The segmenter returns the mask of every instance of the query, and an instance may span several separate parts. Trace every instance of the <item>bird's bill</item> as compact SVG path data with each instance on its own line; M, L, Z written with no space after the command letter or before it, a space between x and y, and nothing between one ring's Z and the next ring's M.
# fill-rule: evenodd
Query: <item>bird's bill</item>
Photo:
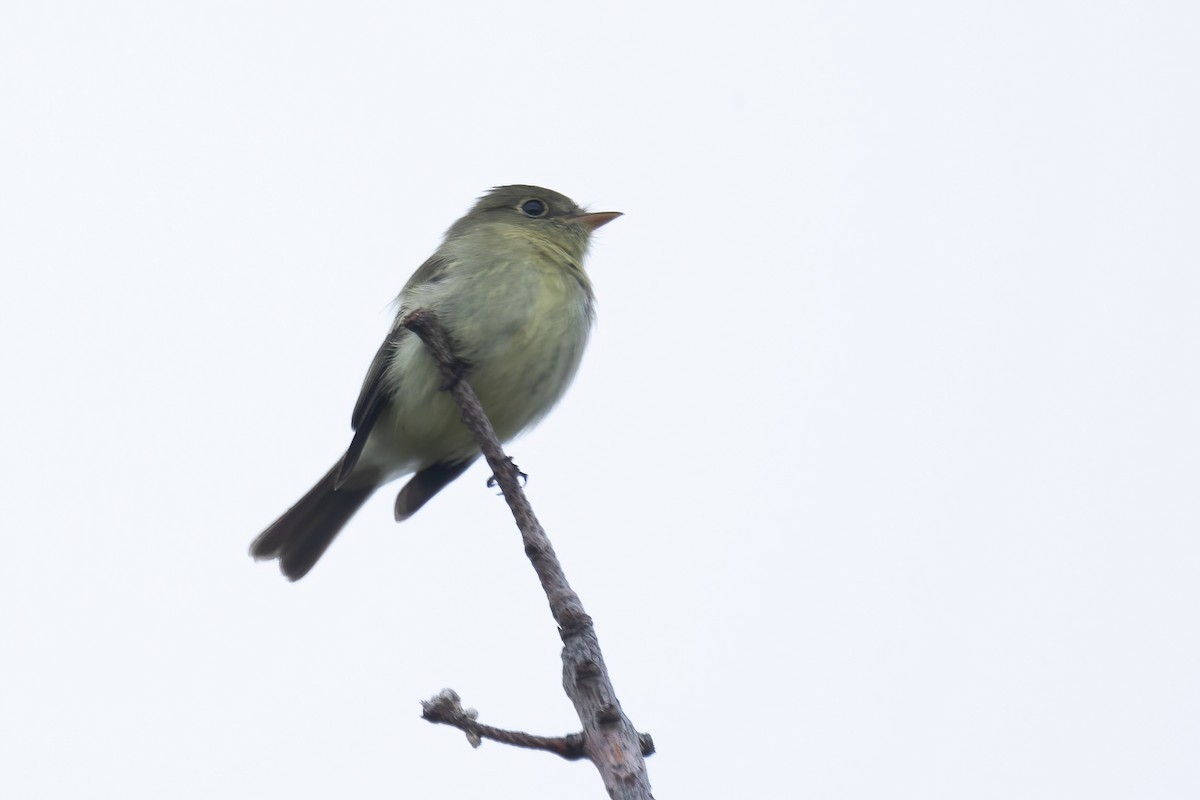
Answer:
M577 215L571 218L573 222L577 223L590 233L591 232L622 215L623 212L591 212Z

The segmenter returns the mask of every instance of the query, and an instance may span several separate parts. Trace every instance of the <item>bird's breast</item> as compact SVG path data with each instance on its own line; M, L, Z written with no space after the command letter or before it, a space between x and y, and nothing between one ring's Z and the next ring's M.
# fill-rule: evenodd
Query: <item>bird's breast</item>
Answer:
M460 317L461 333L450 334L463 344L464 357L471 366L468 378L502 439L511 438L545 414L560 398L575 375L587 343L592 320L591 293L567 267L536 263L524 265L502 280L507 285L493 294L484 306Z
M467 377L501 440L509 440L544 416L564 394L580 364L592 324L592 296L584 276L581 280L572 269L544 259L533 259L470 270L451 270L443 282L404 299L408 311L423 307L434 311L468 368ZM372 435L372 450L387 451L384 460L396 467L396 472L408 472L436 462L459 458L478 452L450 395L442 391L438 369L415 334L401 339L386 374L393 391L392 405Z

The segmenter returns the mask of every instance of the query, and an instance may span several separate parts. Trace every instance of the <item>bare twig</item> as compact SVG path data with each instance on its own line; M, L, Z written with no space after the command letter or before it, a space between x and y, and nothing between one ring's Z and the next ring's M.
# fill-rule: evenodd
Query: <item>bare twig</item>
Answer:
M542 750L558 755L567 760L578 760L585 757L583 733L574 733L556 737L549 737L498 728L478 722L478 713L475 709L462 707L460 696L453 689L444 689L427 701L422 701L422 718L432 723L445 724L462 730L473 747L480 747L483 738L524 748ZM654 744L649 734L638 733L642 756L648 756L654 753Z
M464 709L457 693L449 689L445 689L429 700L422 702L423 712L421 717L431 722L445 724L462 730L473 747L477 747L486 739L525 748L542 750L556 754L567 760L576 760L585 757L582 734L571 734L560 737L548 737L497 728L477 722L477 712L473 709Z
M461 411L464 422L475 436L521 531L525 550L543 587L563 642L563 685L582 723L582 751L600 772L610 797L621 800L652 800L642 739L620 706L606 669L592 621L565 577L550 542L521 489L518 470L505 453L473 390L464 378L466 367L456 356L453 346L432 312L420 309L409 314L403 324L422 339L441 371L446 389L451 392ZM653 752L653 743L647 741L649 752Z

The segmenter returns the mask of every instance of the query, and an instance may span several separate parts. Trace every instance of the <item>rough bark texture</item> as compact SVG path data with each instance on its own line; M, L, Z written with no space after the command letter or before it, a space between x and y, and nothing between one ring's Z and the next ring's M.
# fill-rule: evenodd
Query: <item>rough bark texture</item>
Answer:
M521 531L526 552L543 587L563 644L563 686L581 721L583 754L598 768L611 798L622 800L653 800L642 747L654 752L649 737L641 737L620 706L606 668L591 618L586 613L580 599L569 585L550 542L521 488L519 471L503 451L489 420L465 377L468 368L456 358L453 346L431 312L418 309L409 315L404 324L421 338L442 371L446 390L451 392L462 412L463 421L474 434Z

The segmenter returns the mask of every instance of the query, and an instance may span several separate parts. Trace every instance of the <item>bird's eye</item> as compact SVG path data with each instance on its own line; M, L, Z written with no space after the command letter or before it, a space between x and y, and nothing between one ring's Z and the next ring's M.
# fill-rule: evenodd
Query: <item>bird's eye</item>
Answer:
M547 212L547 206L543 201L536 199L530 199L523 202L520 207L521 211L527 216L533 218L544 217Z

